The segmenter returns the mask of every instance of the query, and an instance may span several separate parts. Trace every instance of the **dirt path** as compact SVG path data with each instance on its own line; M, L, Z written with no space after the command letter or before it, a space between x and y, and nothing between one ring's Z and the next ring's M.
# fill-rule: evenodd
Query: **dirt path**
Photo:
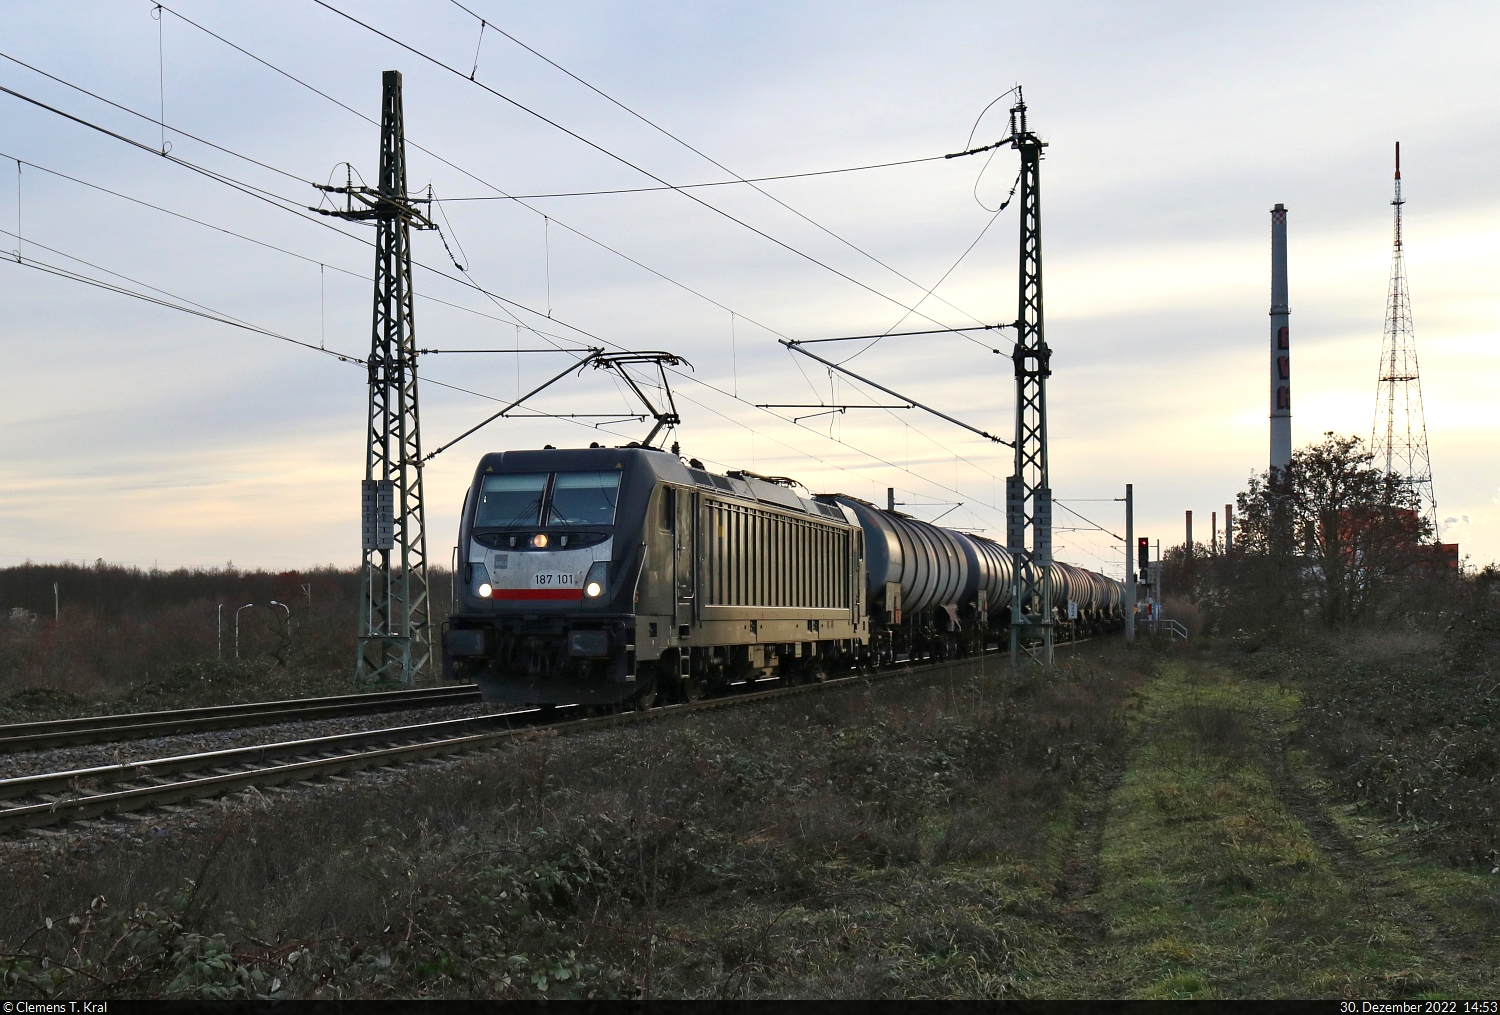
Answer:
M1347 808L1328 802L1315 772L1296 759L1283 732L1267 722L1262 730L1268 769L1284 806L1302 823L1338 878L1348 886L1352 898L1359 900L1358 919L1369 926L1399 926L1431 969L1444 971L1457 982L1464 982L1469 972L1479 972L1486 996L1493 997L1497 988L1495 941L1475 926L1470 906L1456 904L1451 892L1475 880L1404 854L1402 833L1368 822L1360 825Z
M1392 843L1327 801L1306 761L1286 743L1301 704L1291 689L1239 678L1204 661L1172 661L1140 692L1128 764L1080 807L1057 884L1058 918L1075 943L1074 967L1045 986L1044 996L1160 998L1416 998L1496 996L1497 957L1493 937L1474 932L1473 898L1495 889L1481 877L1433 868L1396 855Z

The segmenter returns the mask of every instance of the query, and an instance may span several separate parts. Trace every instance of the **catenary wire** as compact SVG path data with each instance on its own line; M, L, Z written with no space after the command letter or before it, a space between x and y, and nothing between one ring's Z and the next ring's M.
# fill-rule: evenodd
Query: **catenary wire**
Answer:
M134 141L121 135L116 134L115 132L109 131L107 129L101 128L96 125L92 124L87 121L85 121L80 118L71 116L70 114L63 113L62 111L53 109L53 108L45 105L20 94L12 92L16 96L27 100L32 102L38 105L40 105L49 110L74 120L83 124L87 126L93 127L95 129L100 130L109 135L118 139L123 140L129 143L136 145L137 147L141 147L145 150L155 153L154 149L152 149L147 146L142 145L138 142L134 142ZM196 171L201 172L220 182L224 182L228 183L233 186L233 185L242 183L240 181L233 181L232 179L224 177L223 174L219 174L212 171L205 170L202 168L190 163L188 163L184 160L174 158L173 161L176 161L182 164L188 168L194 169ZM225 42L225 44L230 45L237 50L253 58L269 67L273 66L272 65L258 57L257 57L240 47L232 43L231 43L211 31L200 26L193 22L189 21L189 19L183 18L184 21L187 21L195 27L197 27L218 39L221 41ZM496 295L489 292L483 288L473 283L468 280L462 279L457 279L447 275L440 271L436 273L451 280L459 282L461 284L469 285L471 287L482 293L492 300L499 299L503 300L503 297L496 297ZM127 107L120 106L119 104L111 102L111 101L98 96L93 93L88 91L84 89L78 88L78 90L84 92L109 104L133 113L138 116L149 121L154 122L161 122L159 121L152 121L150 117L144 115L128 109ZM298 81L299 84L304 84L305 87L308 87L324 97L332 101L346 109L350 110L351 112L355 112L363 118L368 120L371 118L366 117L362 114L358 114L356 111L335 99L332 99L332 97L327 95L309 85L307 85L303 82ZM225 149L218 145L214 145L210 142L202 142L208 144L212 147L214 147L227 152L234 155L237 157L245 158L248 161L254 162L256 164L264 166L274 169L276 167L271 167L267 166L267 164L259 162L258 160L251 159L247 157L239 155L239 153L235 153L230 151L229 149ZM38 71L38 73L41 73L48 77L58 81L63 84L67 84L71 87L77 88L77 86L74 86L69 83L64 81L61 79L49 74L46 74L46 72ZM350 236L350 238L353 238L365 243L368 245L368 241L363 240L363 238L355 236L351 234L345 233L341 230L334 230L340 233L340 235ZM284 175L286 175L292 178L301 180L301 178L296 176L295 174L287 173L281 170L274 170L280 172ZM194 140L201 140L192 135L186 133L188 132L177 131L176 128L173 128L174 132L182 133L184 136L193 137ZM523 306L519 304L514 304L521 309L526 310L527 312L535 314L537 312ZM526 325L518 319L515 320L517 324L524 327L528 327L528 330L535 330ZM286 201L289 204L293 203L288 199L284 198L280 198L276 195L271 195L282 201ZM174 16L182 17L178 12L172 11L168 8L162 8L169 10L169 12L174 14ZM845 442L839 440L839 443L844 444L849 447L854 447L853 445L849 445ZM573 328L565 322L558 322L562 323L564 327ZM578 231L572 229L564 224L564 227L567 228L576 233ZM273 67L273 69L277 69L279 73L287 74L285 72ZM514 320L514 315L510 313L508 309L506 311ZM30 69L36 69L31 67L29 65L23 64L23 66L27 66L29 70ZM292 208L288 208L285 210L296 211ZM912 475L916 476L919 474L911 473ZM250 189L259 190L259 188L252 188ZM428 271L429 270L436 270L429 267ZM752 320L751 323L759 323ZM634 262L632 258L633 263L639 264L639 262ZM273 248L278 250L282 248L280 248ZM292 255L295 256L303 256L301 255ZM642 268L647 266L641 265ZM285 76L291 77L289 74ZM240 187L236 187L236 189L240 189ZM269 192L261 192L269 194ZM963 459L961 460L967 461L967 459ZM918 476L918 478L926 478L922 477ZM652 124L653 128L656 125ZM924 438L927 435L923 434ZM21 61L14 61L19 63ZM294 81L298 79L293 78ZM254 242L260 242L258 241L251 241ZM335 269L338 270L344 270L342 269ZM547 59L544 56L543 59ZM6 91L10 91L8 88ZM986 227L988 229L988 223ZM216 226L211 228L217 228ZM971 244L971 250L973 245ZM310 257L308 260L312 260ZM323 262L317 262L321 264ZM459 270L462 270L461 266ZM503 306L502 309L506 309ZM466 307L461 309L467 309ZM743 316L742 314L737 316ZM927 315L921 315L925 317ZM928 320L932 320L930 317ZM942 445L936 445L940 447ZM980 469L982 471L988 471ZM681 140L679 139L674 139L675 140ZM513 302L511 301L505 301L508 302ZM489 316L487 315L481 315L484 316ZM776 416L777 414L772 413ZM781 419L782 417L777 416ZM395 39L391 41L396 41ZM539 56L541 54L536 54ZM637 113L633 115L638 115ZM730 171L726 169L725 171ZM323 222L319 224L324 224ZM983 234L981 232L981 237ZM270 244L266 246L271 246ZM646 270L651 270L650 268ZM442 300L438 302L443 302ZM927 438L930 440L932 438ZM961 458L963 456L958 456ZM973 464L972 462L968 464ZM907 471L906 469L902 471ZM326 4L323 6L327 6ZM431 59L430 57L427 59ZM883 459L879 461L883 461ZM566 71L563 72L567 73ZM749 318L746 319L749 320Z
M145 120L162 128L239 159L305 184L312 185L312 181L219 145L145 114L110 100L78 85L51 74L4 52L0 52L0 57L5 59L114 108ZM171 157L166 153L146 145L147 150L161 156Z
M59 115L111 137L173 162L216 181L222 183L242 192L290 212L341 235L352 238L369 246L371 241L339 229L331 223L305 215L301 210L301 203L228 176L201 166L180 157L163 153L152 147L139 142L80 117L68 113L13 90L0 86L0 90L55 114ZM625 259L658 277L682 288L724 309L729 310L724 305L644 264L562 222L552 220L569 231ZM13 58L7 58L67 86L89 95L101 101L153 123L159 122L150 117L114 102L48 73L40 70ZM301 177L246 156L210 142L204 141L203 143L249 162L262 166L301 182L308 182ZM422 263L421 266L443 277L474 289L484 295L492 301L504 299L467 280L458 279L428 265ZM322 96L368 121L374 123L370 118L309 85L292 78ZM273 66L248 52L206 29L201 29L268 66ZM546 333L540 331L516 318L507 310L507 312L517 324L542 337L548 337ZM455 169L488 186L491 185L428 151L429 154ZM549 315L539 313L512 301L506 301L539 317L547 317L552 320ZM741 314L746 320L775 334L781 334L753 319ZM172 127L172 131L197 140L202 140ZM163 6L162 8L175 16L182 17L177 12ZM188 23L200 28L196 23L183 18ZM564 327L570 327L564 323ZM415 147L422 147L414 144Z
M899 270L761 188L753 181L730 169L701 150L535 49L492 23L490 27L581 85L721 170L735 177L738 182L749 185L757 192L834 239L920 289L921 285ZM483 19L457 0L450 0L455 5L483 23ZM978 322L977 318L939 296L941 302ZM951 158L965 153L955 153L943 158ZM968 142L972 143L972 131Z
M754 318L733 310L723 303L553 216L549 222L630 263L652 275L754 325L782 339L789 336ZM269 61L188 18L169 7L162 5L164 10L269 69L378 128L379 121L334 97ZM546 217L550 214L528 204L522 199L407 137L407 144L480 185L505 198L516 198L516 203L540 217Z
M154 296L90 277L63 267L25 256L9 257L0 260L99 288L226 325L259 334L321 353L342 361L362 364L366 361L360 357L293 338L210 309L196 303L72 256L34 241L29 241L32 245L126 280L161 294ZM0 234L11 236L16 235L6 230L0 230Z
M653 275L658 278L687 292L780 338L790 337L778 330L732 309L721 302L552 216L550 222ZM365 121L378 126L378 121L271 62L165 5L161 5L164 10L256 62ZM524 195L511 195L496 185L459 166L409 138L407 143L479 184L495 191L499 198L511 199L539 216L548 217L548 213L525 203ZM945 159L974 152L962 152L939 157ZM679 189L668 183L661 189Z
M523 112L536 118L606 156L665 186L677 191L700 206L748 230L793 254L832 273L881 299L913 312L941 327L942 322L908 306L903 302L836 268L687 191L673 185L661 177L482 82L471 80L459 70L410 44L361 20L323 0L311 0L316 4L348 20L444 70L480 88Z
M509 201L651 193L741 185L857 172L944 160L948 156L931 156L919 158L845 168L710 182L643 187L565 192L506 195L482 195L451 197L435 199L434 203L449 203L483 201Z
M986 222L976 237L948 269L917 303L917 307L942 285L976 247L1009 204L1020 182L1019 172L1008 197ZM904 322L910 314L905 314L887 329L886 335L878 337L839 363L846 363L868 351L886 337ZM987 350L991 347L966 333L962 333L967 340Z
M308 215L289 199L277 197L227 176L170 154L164 156L149 146L82 118L58 109L0 85L0 91L12 95L48 111L174 163L307 221L328 229L336 234L373 248L374 242L359 235L347 232L322 219ZM458 277L423 262L413 260L417 265L439 276L481 293L491 300L505 303L540 317L547 316L518 302L491 292L469 279ZM544 339L551 339L548 335L529 326L511 314L516 323ZM547 317L564 327L585 334L582 330L555 317Z
M24 99L50 111L56 113L81 124L100 131L119 140L121 140L154 154L161 155L156 150L117 133L98 126L80 118L56 109L45 104L37 101L8 89L3 89L18 97ZM830 438L841 445L864 455L872 460L884 465L895 468L912 476L924 482L929 483L941 489L948 490L952 492L963 493L930 478L897 465L869 452L865 451L857 446L837 438ZM426 265L422 266L443 277L474 289L482 293L492 299L498 299L510 304L528 313L541 316L540 312L513 301L508 300L503 297L499 297L469 280L465 279L457 278L439 270ZM242 187L237 185L241 181L236 181L212 170L208 170L182 159L168 155L168 158L175 162L182 165L186 168L188 168L218 182L225 183L238 189L242 189ZM730 420L733 422L748 429L753 433L756 433L764 438L788 448L799 452L806 455L806 453L782 442L771 436L760 432L749 426L737 420ZM564 321L558 320L557 323L565 327L601 341L599 338L584 330L571 325ZM344 232L343 230L335 229L333 230L339 234L356 240L366 245L370 245L370 241L356 235ZM722 394L728 394L723 392L715 386L702 381L701 379L692 377L688 375L683 375L679 373L679 375L703 384ZM838 469L847 472L848 470L844 469L840 466L836 466L821 459L816 456L808 455L808 456L826 466ZM436 385L451 388L455 390L466 391L468 389L463 389L453 385L438 381L435 379L429 379ZM284 207L284 209L300 216L298 217L308 218L309 221L319 221L299 213L295 207ZM276 335L274 336L284 340L291 341L297 344L306 344L291 339L287 339L283 336ZM786 422L794 422L775 413L769 413ZM225 323L235 323L235 326L244 326L242 323L234 322L225 317ZM289 199L281 198L276 195L271 195L279 200L285 201L289 204L293 203ZM709 409L716 414L726 419L731 419L727 417L715 410ZM801 428L813 433L818 433L820 432L807 427ZM752 404L745 400L736 398L735 400L748 405ZM344 357L357 362L362 362L356 357ZM300 179L293 174L285 173L283 170L283 175L287 175L293 178ZM563 224L565 228L576 233L579 232ZM617 343L611 342L607 344L620 348ZM339 356L341 354L332 351L331 355ZM653 270L644 265L639 265L647 270ZM318 347L307 344L307 348L318 348ZM81 276L77 279L80 281L87 281ZM125 291L129 295L135 295L139 297L139 294L130 293ZM263 330L252 327L248 330ZM330 352L325 349L319 349L319 351ZM746 319L751 321L751 323L759 323L747 318ZM256 162L258 160L248 159L248 161ZM592 241L592 237L584 237ZM150 117L144 117L142 118L150 120ZM318 222L320 224L327 225L327 223ZM252 188L252 190L259 190L259 188ZM478 394L474 392L466 392L472 394ZM363 114L359 114L364 118L369 119L368 117L363 117ZM184 309L177 306L176 309ZM800 425L797 422L792 425ZM741 314L736 316L745 317ZM282 207L280 204L274 206ZM858 474L850 473L853 476ZM985 503L981 499L980 503ZM262 191L261 193L270 193ZM92 282L89 284L98 284ZM480 396L484 398L489 396ZM695 400L695 404L702 404L696 402ZM528 330L535 330L530 329L528 325ZM337 104L343 105L341 102ZM986 505L992 507L994 505ZM109 100L102 100L107 102ZM212 146L218 148L219 146ZM669 279L669 281L676 281ZM177 12L171 12L175 14ZM238 49L240 47L234 47ZM338 100L332 100L336 102ZM183 136L189 136L185 134ZM252 194L251 196L257 196ZM635 263L640 264L632 260ZM661 273L655 273L659 275ZM921 315L925 317L927 315ZM523 324L521 326L527 326ZM227 149L222 149L227 151ZM584 235L580 233L579 235ZM313 260L309 258L308 260Z
M42 244L36 246L168 297L164 299L129 289L29 258L15 263L64 278L262 335L325 354L341 361L361 365L367 362L361 357L302 341L216 311L127 276ZM743 428L762 438L830 468L863 480L858 473L790 444L682 393L684 398L714 415ZM829 438L838 444L883 465L897 469L927 484L949 492L963 493L936 480L898 465L860 447L837 438ZM691 374L673 369L671 373L680 378L692 381L748 406L753 404ZM427 376L423 382L493 401L505 400ZM621 438L626 436L601 425L570 419L573 423L610 433ZM817 431L773 412L762 410L775 417L809 432L824 436ZM623 347L598 336L589 336L617 348ZM7 230L0 230L0 234L15 236Z
M196 303L44 245L35 244L41 248L152 290L180 302L174 302L131 290L31 258L10 262L181 312L269 337L330 356L342 362L361 365L366 361L360 357L293 338L210 309ZM771 442L837 471L865 481L859 474L726 415L688 395L679 393L680 397ZM896 464L838 438L828 438L879 463L906 473L934 487L963 496L973 496ZM550 418L561 419L622 438L626 436L610 429L604 424L589 424L567 414L527 413L524 418ZM423 380L434 385L492 401L506 400L428 376ZM752 404L710 383L677 370L671 370L678 377L694 381L724 396L748 405ZM769 414L820 436L827 435L764 409ZM995 510L999 509L981 499L978 503ZM0 234L16 236L6 230L0 230ZM1084 518L1101 531L1112 534Z
M116 132L78 116L74 115L0 84L0 93L4 93L154 155L167 160L253 196L271 203L282 202L289 206L297 203L293 200L244 182L170 154Z
M153 296L29 257L2 259L8 263L14 264L184 313L204 319L261 335L327 355L339 361L364 366L367 360L350 353L345 353L291 337L217 311L55 249L38 243L33 245L133 283L162 295ZM578 415L530 412L520 415L526 418L554 418L610 433L623 439L628 436L608 429L606 425L583 423ZM492 401L505 400L424 375L423 382ZM7 230L0 230L0 234L15 236Z
M170 300L135 291L27 257L20 260L5 259L10 263L30 268L205 319L262 335L328 355L342 362L363 366L365 360L357 356L317 346L223 314L169 293L41 244L35 244L41 248L117 276L170 297ZM682 395L689 401L772 442L797 452L827 467L861 478L850 470L781 441L742 422L727 416L689 396ZM611 430L604 424L589 424L567 414L525 413L522 418L557 418L625 439L627 435ZM423 382L492 401L506 401L500 398L427 376ZM915 478L932 481L913 472ZM4 235L15 236L8 231L0 230Z
M1111 536L1114 538L1123 542L1123 537L1107 529L1058 500L1054 500L1053 502L1078 518L1086 522L1094 528Z

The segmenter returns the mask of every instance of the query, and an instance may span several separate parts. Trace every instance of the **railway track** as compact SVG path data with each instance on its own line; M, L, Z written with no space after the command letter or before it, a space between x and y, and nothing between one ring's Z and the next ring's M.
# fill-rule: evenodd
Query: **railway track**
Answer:
M549 713L534 709L207 752L0 780L0 833L208 798L252 787L266 787L496 747L541 725L563 735L861 685L879 680L930 672L970 660L956 660L759 691L750 691L644 711L557 720L557 716L581 715L583 710L562 708Z
M310 719L320 719L481 701L479 691L474 685L456 685L447 687L410 689L329 697L240 704L155 712L87 717L0 726L0 754L51 748L114 742Z

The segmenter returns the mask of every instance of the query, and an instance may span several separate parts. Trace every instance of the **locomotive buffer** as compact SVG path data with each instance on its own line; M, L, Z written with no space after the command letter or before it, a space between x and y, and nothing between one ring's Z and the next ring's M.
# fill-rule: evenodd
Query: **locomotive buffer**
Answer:
M1007 548L1012 558L1013 583L1011 602L1010 652L1013 665L1019 665L1023 652L1045 667L1053 662L1051 499L1048 472L1046 413L1046 379L1050 374L1050 350L1044 339L1039 182L1039 170L1044 144L1027 128L1025 103L1018 85L1016 105L1010 109L1010 143L1021 154L1021 192L1017 337L1012 355L1016 388L1015 409L1014 472L1006 481Z

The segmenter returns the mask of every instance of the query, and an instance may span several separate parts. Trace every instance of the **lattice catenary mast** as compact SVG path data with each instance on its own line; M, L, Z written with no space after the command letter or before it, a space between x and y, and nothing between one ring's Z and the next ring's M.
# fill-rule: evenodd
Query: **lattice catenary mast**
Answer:
M1014 474L1006 479L1007 548L1012 558L1013 574L1010 650L1013 666L1025 652L1047 667L1053 662L1053 629L1050 573L1052 561L1051 530L1051 492L1049 487L1046 412L1046 379L1050 374L1050 350L1044 339L1039 174L1044 145L1027 127L1025 102L1018 86L1016 105L1010 111L1010 144L1021 152L1021 193L1017 338L1013 351L1015 403Z
M1395 143L1394 210L1394 241L1377 391L1377 402L1371 440L1375 464L1384 468L1391 482L1407 484L1420 501L1418 512L1431 523L1436 538L1438 521L1427 441L1415 338L1404 258L1402 231L1403 196L1400 171L1399 142Z
M397 70L383 73L383 91L379 186L320 187L346 196L345 209L325 213L356 221L373 221L377 227L372 343L368 361L368 425L366 475L363 485L363 557L358 644L357 679L409 682L426 672L431 660L431 627L419 417L410 230L436 228L407 191L401 75Z

